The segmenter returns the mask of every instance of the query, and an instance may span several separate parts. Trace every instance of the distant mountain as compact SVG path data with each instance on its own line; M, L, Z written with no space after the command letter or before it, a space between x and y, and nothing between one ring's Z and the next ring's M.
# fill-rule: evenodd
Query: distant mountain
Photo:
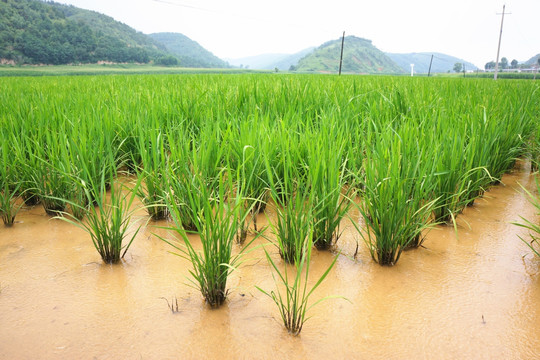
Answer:
M370 40L365 39L352 36L345 37L342 71L344 73L368 73L372 74L377 73L401 73L404 71L400 67L381 51L374 46ZM298 63L296 70L302 72L325 72L334 73L338 73L341 47L341 39L337 39L325 43L301 59Z
M296 67L300 59L301 59L315 50L315 47L311 47L291 55L289 55L274 63L270 69L279 68L277 69L284 70L288 70L292 67L290 66Z
M278 53L274 54L264 54L248 57L233 59L226 59L231 65L236 66L249 67L250 69L273 70L277 68L280 70L289 70L290 66L295 66L301 58L314 50L314 47L310 47L294 54L282 54Z
M465 70L476 70L477 68L475 65L462 59L457 58L446 54L438 53L420 52L422 53L410 53L406 54L386 53L386 55L392 59L396 63L406 72L410 72L410 64L414 64L414 71L417 73L428 73L431 57L433 54L433 59L431 71L433 73L445 73L449 71L452 73L455 63L465 63Z
M229 67L229 64L214 55L195 41L180 33L156 33L148 35L153 39L164 46L168 51L177 56L180 61L180 65L184 67L224 68Z
M46 2L35 0L1 0L0 5L0 58L20 63L64 64L76 62L87 63L94 63L99 61L147 63L152 60L167 54L165 48L147 36L105 15L96 12L51 2Z
M270 53L266 54L262 54L253 56L232 59L232 58L225 59L230 65L238 67L248 67L251 69L273 69L272 65L284 58L290 55L288 54L283 54Z
M538 60L540 57L540 53L536 55L531 58L527 61L526 60L525 64L530 65L534 65L538 64Z

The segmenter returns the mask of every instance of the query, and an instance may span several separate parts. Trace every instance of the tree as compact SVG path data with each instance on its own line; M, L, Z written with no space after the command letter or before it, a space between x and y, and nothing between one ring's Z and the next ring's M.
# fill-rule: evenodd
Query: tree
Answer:
M495 67L495 62L493 61L491 61L485 64L485 70L487 70L494 69Z
M514 58L511 62L511 68L516 69L518 66L518 61L515 59Z
M508 67L508 59L506 57L502 57L500 65L502 69L507 69Z
M453 68L454 72L458 73L462 71L462 63L455 63Z
M177 58L173 56L169 55L165 56L163 56L156 59L155 63L159 65L170 66L177 66L179 63Z

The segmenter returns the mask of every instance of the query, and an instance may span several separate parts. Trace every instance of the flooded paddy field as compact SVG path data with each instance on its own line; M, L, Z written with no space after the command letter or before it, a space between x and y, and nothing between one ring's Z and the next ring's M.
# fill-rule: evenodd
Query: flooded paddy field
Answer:
M539 224L537 172L540 161L540 90L536 82L523 80L496 82L480 79L462 79L274 74L220 75L192 75L104 76L7 79L0 84L0 333L0 359L276 359L526 359L537 358L540 341L540 255L537 241L528 248L529 232L513 222Z
M13 228L0 227L0 359L202 359L206 358L239 359L378 359L532 359L538 357L540 346L540 262L518 238L528 232L510 223L524 218L535 219L535 211L518 185L534 192L534 178L520 164L458 217L457 235L452 226L437 226L429 232L421 248L405 252L394 267L383 267L375 263L353 227L344 220L344 232L336 246L341 255L327 278L317 290L312 300L334 295L346 298L328 299L310 310L310 318L299 336L291 336L284 328L275 304L254 286L267 290L274 288L270 268L259 245L267 240L257 239L245 262L229 279L230 294L222 307L214 309L207 306L199 291L186 285L190 262L169 253L172 248L154 235L173 236L158 226L167 226L166 221L149 222L138 235L123 261L116 265L104 265L87 234L70 224L47 216L41 206L21 210ZM316 279L328 267L336 253L313 251L311 278ZM279 264L280 260L277 249L273 247L268 250ZM263 226L268 219L260 214L258 223ZM360 216L352 210L351 218L358 220ZM273 219L271 208L267 218ZM357 257L353 257L359 241Z

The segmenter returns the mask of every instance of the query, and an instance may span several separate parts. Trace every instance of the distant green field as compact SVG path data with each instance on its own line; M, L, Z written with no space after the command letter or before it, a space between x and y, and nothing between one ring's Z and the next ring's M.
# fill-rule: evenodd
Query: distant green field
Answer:
M0 77L27 76L68 76L91 75L104 75L127 74L139 75L180 74L254 74L273 73L273 70L261 70L230 68L190 68L180 67L158 66L143 64L87 64L83 65L49 65L45 66L27 65L20 66L4 65L0 65ZM534 74L530 73L499 73L498 77L502 79L534 79ZM493 78L493 73L467 73L464 77L471 78ZM441 77L456 78L463 77L463 74L451 73L435 73L431 77ZM427 74L415 74L415 77L427 77ZM406 73L393 76L408 77ZM301 71L294 73L303 74L310 73ZM290 73L286 71L280 71L280 73ZM350 77L353 74L345 74ZM540 81L540 75L536 76Z
M101 65L93 64L88 64L84 65L69 65L47 66L16 66L4 65L0 66L0 77L5 76L45 76L88 75L136 74L218 74L225 73L229 74L244 73L261 73L269 71L262 71L239 69L216 69L194 68L172 67L131 64L105 64Z
M494 77L494 73L490 72L490 73L481 72L475 73L466 73L465 76L461 73L443 73L433 74L433 76L443 77L460 78L466 77L467 78L480 78L491 79ZM497 75L499 79L531 79L529 80L535 79L535 73L525 73L505 72L501 72ZM540 80L540 74L537 74L536 78ZM427 76L424 73L423 76Z

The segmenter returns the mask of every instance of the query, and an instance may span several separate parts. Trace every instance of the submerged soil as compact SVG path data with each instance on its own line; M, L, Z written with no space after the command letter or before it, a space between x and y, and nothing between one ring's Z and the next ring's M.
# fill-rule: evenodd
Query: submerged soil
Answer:
M330 299L312 308L311 315L300 336L294 338L284 329L276 306L253 285L270 291L274 286L269 267L260 248L249 253L246 262L229 278L230 295L225 305L216 310L207 307L198 291L188 286L189 262L169 253L172 248L152 234L173 238L168 232L155 226L167 226L165 222L149 223L137 237L121 265L103 265L88 235L72 225L48 217L41 206L22 210L13 228L0 228L0 359L274 359L378 359L430 358L435 359L538 359L540 344L540 262L518 238L527 234L526 230L510 224L522 217L539 220L518 184L532 191L535 180L519 167L458 217L458 233L451 226L439 226L429 232L422 248L405 252L395 267L382 267L374 263L361 239L357 258L353 258L357 245L357 236L351 224L346 224L338 246L342 253L329 276L315 294L314 299L335 294L348 299ZM312 279L323 273L336 255L313 250ZM168 306L173 301L179 312L172 313ZM270 248L277 261L278 250ZM267 221L261 215L259 225Z

